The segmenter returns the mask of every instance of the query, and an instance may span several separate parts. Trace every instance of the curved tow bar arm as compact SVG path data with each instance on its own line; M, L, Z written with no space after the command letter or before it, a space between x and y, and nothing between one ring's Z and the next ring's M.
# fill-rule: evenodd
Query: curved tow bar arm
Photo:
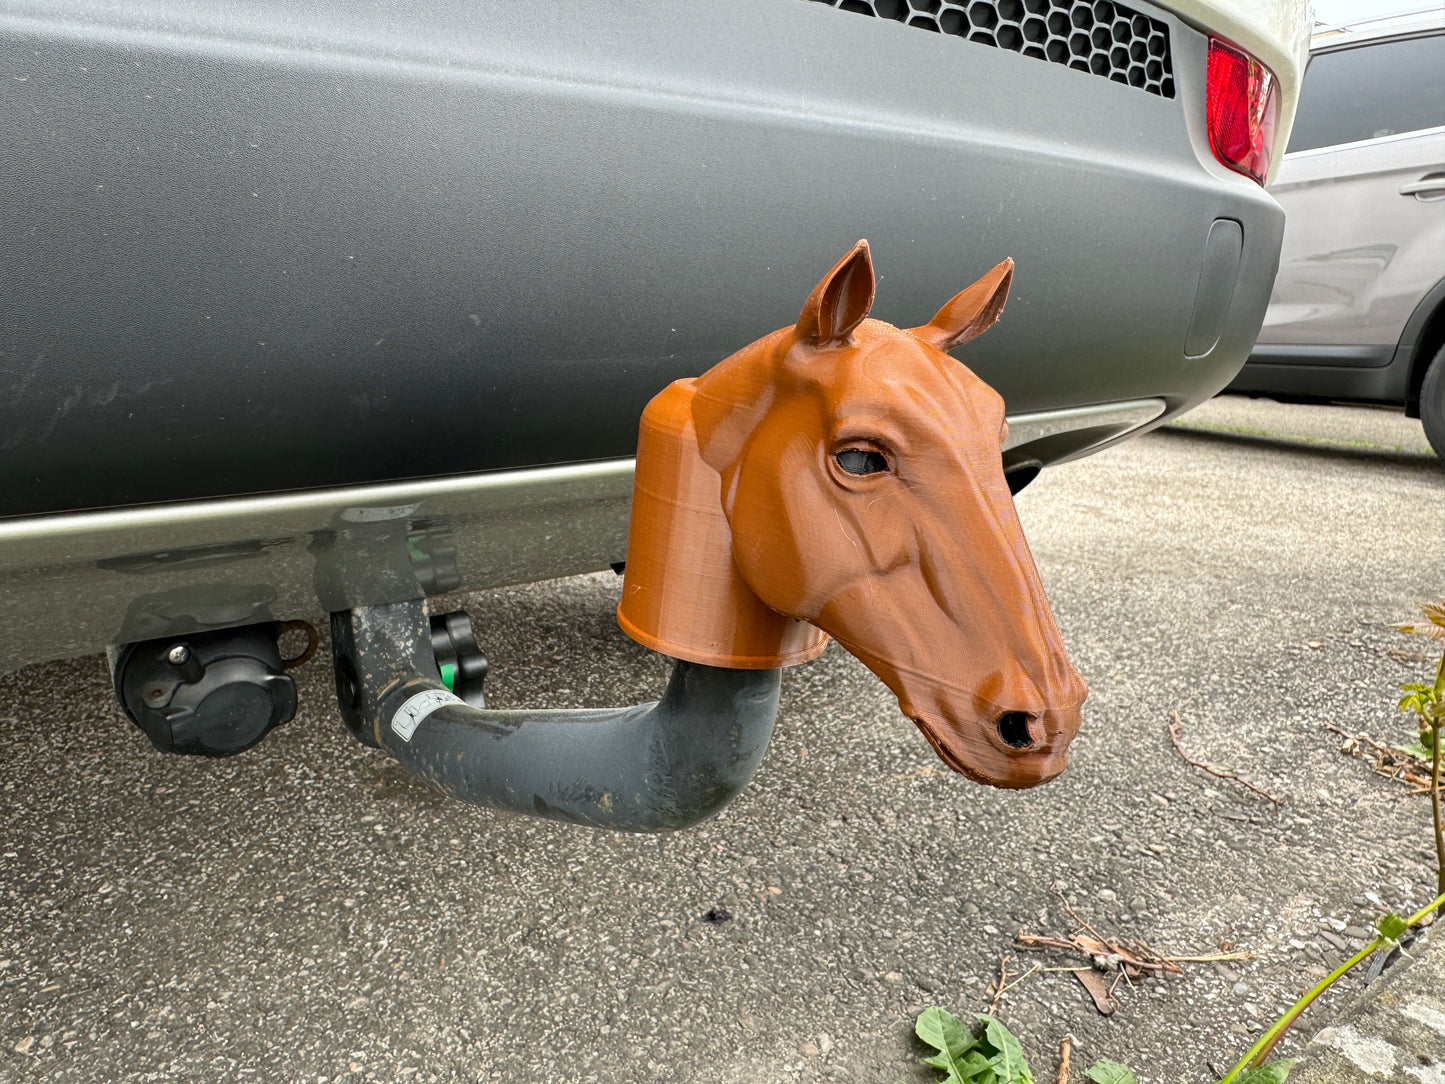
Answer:
M444 687L432 652L429 621L422 600L337 612L330 618L338 697L346 724L364 743L384 748L410 772L451 796L481 806L589 826L636 832L662 832L685 828L717 813L747 785L763 758L778 713L780 670L737 670L677 661L662 700L619 709L514 711L478 709L467 704Z

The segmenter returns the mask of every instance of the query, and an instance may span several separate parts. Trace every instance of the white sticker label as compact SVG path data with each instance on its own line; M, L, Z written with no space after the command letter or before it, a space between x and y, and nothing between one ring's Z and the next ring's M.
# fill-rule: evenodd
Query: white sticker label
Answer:
M464 703L461 698L448 691L434 689L424 691L411 696L395 713L390 724L391 730L405 741L410 742L417 727L431 714L443 706Z
M360 506L344 508L339 514L343 521L360 524L384 522L405 518L414 513L419 506L415 504L397 506L379 507Z

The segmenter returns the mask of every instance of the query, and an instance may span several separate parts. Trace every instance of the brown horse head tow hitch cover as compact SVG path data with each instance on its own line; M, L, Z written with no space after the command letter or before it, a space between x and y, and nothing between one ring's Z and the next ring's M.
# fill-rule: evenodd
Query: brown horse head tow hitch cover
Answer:
M999 451L1007 428L1002 397L946 352L986 331L1002 312L1014 266L1008 259L947 302L927 325L905 330L868 318L876 286L869 249L862 240L812 290L797 321L728 357L700 377L674 382L648 405L641 424L620 625L636 641L670 656L717 667L771 668L809 661L822 651L829 634L883 680L947 766L983 783L1019 789L1046 781L1063 770L1087 689L1065 653L1009 492Z

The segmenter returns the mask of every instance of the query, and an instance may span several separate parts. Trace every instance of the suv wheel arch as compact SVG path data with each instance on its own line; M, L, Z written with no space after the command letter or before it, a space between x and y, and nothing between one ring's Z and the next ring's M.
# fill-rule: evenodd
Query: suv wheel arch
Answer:
M1413 352L1405 399L1407 417L1419 417L1422 388L1432 362L1445 346L1445 279L1441 279L1421 300L1407 322L1397 345L1397 353L1408 349Z

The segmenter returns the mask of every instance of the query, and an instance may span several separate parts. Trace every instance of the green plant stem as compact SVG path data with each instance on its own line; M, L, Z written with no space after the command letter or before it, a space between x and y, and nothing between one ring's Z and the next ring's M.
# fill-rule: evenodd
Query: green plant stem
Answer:
M1442 828L1441 789L1441 742L1442 736L1441 727L1434 726L1434 734L1432 764L1432 779L1430 791L1433 823L1433 831L1437 863L1437 892L1445 899L1445 833ZM1437 917L1445 917L1445 903L1437 909ZM1445 658L1442 658L1442 672L1445 672Z
M1229 1072L1219 1084L1231 1084L1248 1066L1261 1064L1279 1041L1305 1009L1322 993L1346 973L1386 943L1386 938L1378 934L1370 943L1320 981L1293 1005L1275 1024L1271 1026ZM1445 905L1445 892L1408 920L1407 928L1415 926L1433 910Z
M1434 739L1432 743L1432 779L1430 791L1432 810L1434 840L1437 863L1437 892L1445 897L1445 826L1442 822L1441 797L1441 767L1442 759L1441 748L1442 728L1439 714L1442 694L1445 694L1445 651L1442 652L1434 684L1434 700L1432 717L1429 721L1433 731ZM1437 910L1437 917L1445 917L1445 904Z

